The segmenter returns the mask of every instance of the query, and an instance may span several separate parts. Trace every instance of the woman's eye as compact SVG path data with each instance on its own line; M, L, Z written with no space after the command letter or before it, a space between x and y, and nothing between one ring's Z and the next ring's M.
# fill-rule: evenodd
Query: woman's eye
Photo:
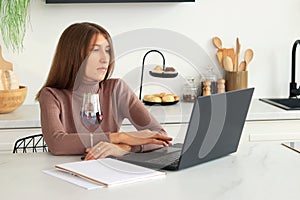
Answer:
M99 48L94 48L92 51L96 52L99 51Z
M108 49L105 49L106 53L110 53L111 49L110 48L106 48Z

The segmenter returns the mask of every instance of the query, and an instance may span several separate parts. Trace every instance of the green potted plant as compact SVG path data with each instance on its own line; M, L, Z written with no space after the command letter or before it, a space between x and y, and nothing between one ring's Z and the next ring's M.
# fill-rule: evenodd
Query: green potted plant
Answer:
M11 50L14 52L19 52L23 50L23 43L29 18L28 10L29 8L30 0L0 0L0 34L7 49ZM10 86L13 81L17 81L16 76L11 76L13 69L13 65L9 62L4 60L2 56L1 45L0 46L0 79L1 83L0 96L0 114L4 113L8 113L13 111L22 105L26 97L27 93L27 87L16 84L18 85L12 89Z
M28 20L29 22L29 16L28 12L30 1L31 0L0 0L0 31L4 44L6 48L11 50L14 52L19 52L23 50L23 41L25 36L27 25Z

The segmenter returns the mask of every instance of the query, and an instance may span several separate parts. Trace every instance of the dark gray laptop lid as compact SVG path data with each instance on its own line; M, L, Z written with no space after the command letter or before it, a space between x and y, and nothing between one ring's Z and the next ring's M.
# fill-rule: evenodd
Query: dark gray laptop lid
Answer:
M205 162L214 159L227 155L236 151L238 147L239 142L246 118L254 89L254 88L232 91L220 94L215 94L203 97L203 96L197 98L192 111L189 125L182 150L181 157L179 165L179 169L181 169Z

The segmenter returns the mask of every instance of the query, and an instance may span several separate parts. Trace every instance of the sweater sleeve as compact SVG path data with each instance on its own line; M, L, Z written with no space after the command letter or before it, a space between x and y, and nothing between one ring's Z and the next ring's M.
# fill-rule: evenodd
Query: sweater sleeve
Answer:
M83 154L86 148L90 146L90 133L77 133L76 128L72 128L74 124L71 112L71 106L62 100L58 94L54 94L52 90L47 88L44 88L41 93L39 98L41 123L42 131L47 145L50 152L55 155L70 155ZM94 141L96 142L102 140L107 140L107 137L102 134L94 134ZM69 105L70 109L67 108Z
M118 94L117 103L118 101L118 107L121 112L123 116L123 118L127 118L137 130L143 130L148 129L152 131L156 131L161 133L165 135L167 135L166 131L163 129L159 122L155 119L144 105L137 97L135 94L124 81L120 79L120 80L116 87L116 94ZM158 148L163 146L161 146L152 144L148 144L143 146L143 151L146 151Z

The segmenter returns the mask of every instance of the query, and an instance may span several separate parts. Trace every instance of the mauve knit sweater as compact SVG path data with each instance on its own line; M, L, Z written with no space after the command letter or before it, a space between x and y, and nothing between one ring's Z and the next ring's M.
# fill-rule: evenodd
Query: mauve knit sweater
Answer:
M82 126L80 119L80 112L83 93L91 92L92 93L99 93L101 110L103 116L103 120L100 126L94 133L94 145L100 141L105 141L109 142L108 134L115 132L119 132L122 121L126 118L132 123L137 130L141 130L148 129L154 131L158 131L166 135L166 133L158 122L153 117L125 82L120 79L108 79L100 83L98 82L84 82L75 90L58 89L46 87L41 91L39 99L41 115L41 121L42 131L50 152L55 155L62 155L83 154L90 145L90 133ZM152 144L146 144L143 149L144 151L160 147ZM134 147L132 151L136 151L140 148Z

